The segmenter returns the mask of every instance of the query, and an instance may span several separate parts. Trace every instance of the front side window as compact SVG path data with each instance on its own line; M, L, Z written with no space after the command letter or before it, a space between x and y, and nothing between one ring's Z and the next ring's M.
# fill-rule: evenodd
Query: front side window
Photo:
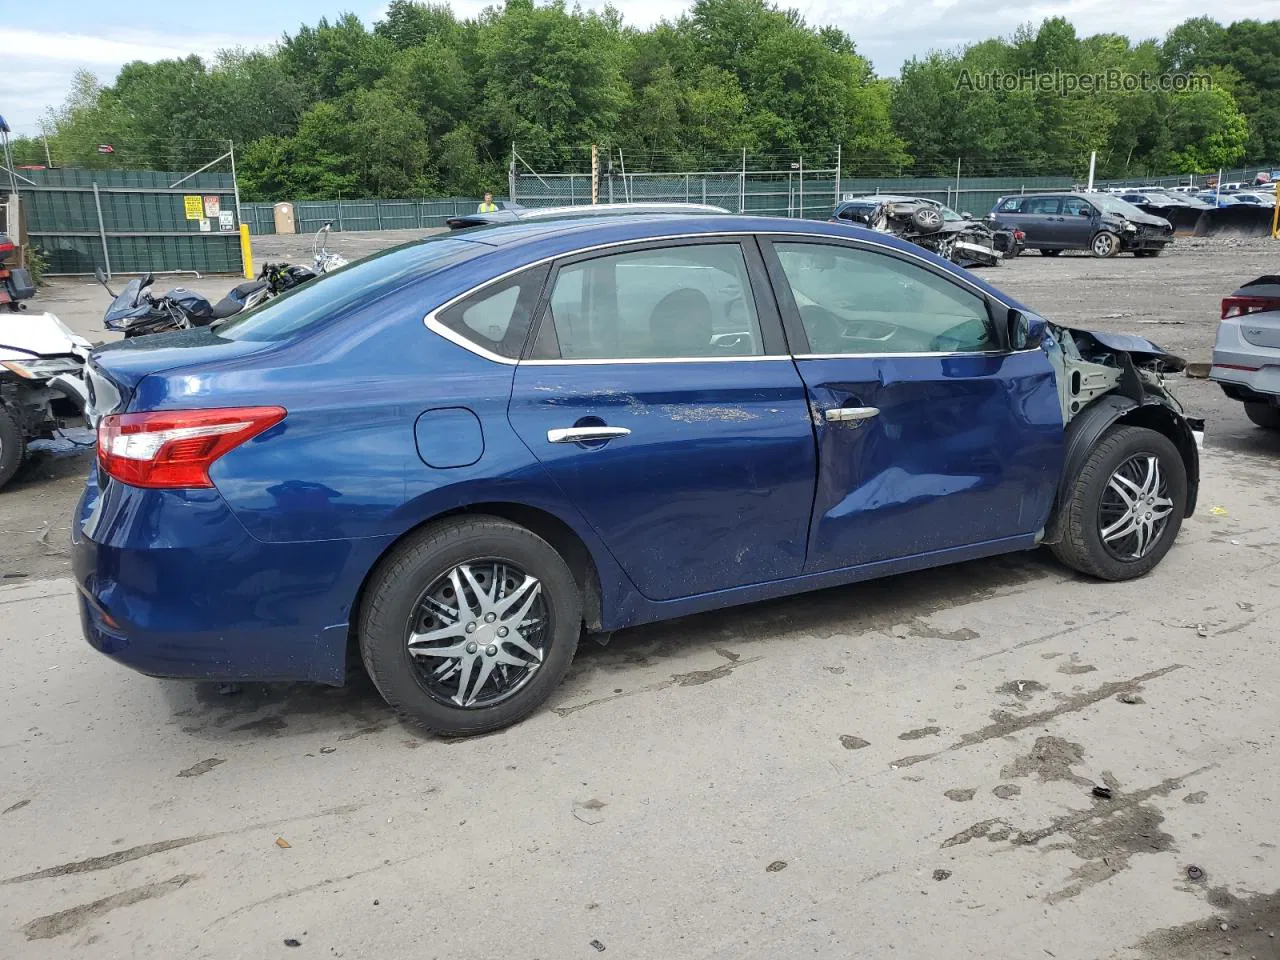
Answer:
M532 355L539 358L581 359L714 358L763 354L759 324L742 249L736 241L681 246L615 254L567 265L559 270Z
M982 297L919 266L881 253L830 244L777 242L774 247L794 297L811 353L825 355L975 352L1000 350L999 341Z
M1004 200L998 208L1000 212L1013 213L1022 212L1023 197L1012 197Z
M1086 201L1080 198L1074 197L1068 197L1063 200L1062 213L1067 216L1072 216L1076 217L1085 216L1092 216L1094 211L1091 205Z

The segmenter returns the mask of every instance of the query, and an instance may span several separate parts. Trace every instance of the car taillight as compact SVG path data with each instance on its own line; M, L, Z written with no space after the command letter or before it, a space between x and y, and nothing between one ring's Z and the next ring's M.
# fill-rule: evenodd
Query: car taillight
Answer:
M98 426L97 447L99 462L105 473L126 484L149 489L176 488L205 488L214 486L207 472L214 461L236 447L280 422L286 415L285 408L270 406L115 414L104 417Z
M1225 320L1232 317L1247 315L1252 313L1276 309L1280 308L1280 298L1239 296L1232 295L1223 299L1221 303L1221 319Z
M1015 229L1013 233L1014 239L1021 241L1025 239L1025 232L1019 229Z

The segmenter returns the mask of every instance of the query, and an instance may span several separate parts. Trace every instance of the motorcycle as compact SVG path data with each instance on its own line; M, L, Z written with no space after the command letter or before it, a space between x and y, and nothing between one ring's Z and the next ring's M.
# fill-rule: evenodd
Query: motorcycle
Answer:
M92 346L86 339L75 334L53 314L46 313L18 316L0 312L0 489L12 478L25 458L30 440L50 439L69 421L83 417L88 397L83 377L86 361Z
M318 277L347 265L349 261L340 255L327 250L327 240L331 230L331 222L326 222L313 238L313 260L310 267L285 263L265 263L258 279L265 281L271 286L271 296L277 296Z
M200 294L182 287L173 288L157 298L149 291L155 277L152 273L128 281L118 294L112 289L100 267L95 273L96 278L113 298L104 315L104 324L108 329L122 333L126 338L205 326L257 306L271 296L271 285L263 280L248 281L235 287L214 306Z

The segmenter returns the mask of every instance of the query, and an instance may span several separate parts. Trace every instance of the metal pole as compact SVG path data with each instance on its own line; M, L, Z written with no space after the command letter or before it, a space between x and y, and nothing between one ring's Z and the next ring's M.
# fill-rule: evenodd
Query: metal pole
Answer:
M837 159L835 181L835 192L834 201L837 205L841 199L842 152L842 145L837 144Z
M799 218L803 219L805 217L804 204L803 175L803 157L801 156L799 160Z
M702 204L706 206L707 200L707 182L705 176L702 179Z
M511 159L508 178L509 182L509 198L512 203L518 202L516 195L516 146L513 140L511 150ZM455 217L457 215L455 206Z
M956 175L956 186L955 188L957 200L958 203L958 197L960 190L961 166L961 159L957 156Z
M235 205L237 224L242 223L240 196L238 188L238 182L236 174L236 167L233 141L228 140L231 169L233 180L234 199Z
M624 190L624 196L625 202L631 202L631 189L628 183L625 167L625 163L621 147L619 147L619 161L622 174Z
M1094 187L1096 160L1096 151L1091 151L1088 179L1087 192L1093 192Z
M747 167L747 158L745 146L742 150L742 169L740 183L740 201L739 214L745 213L745 187Z
M591 205L598 205L599 199L599 157L597 144L592 144L591 149Z
M98 184L95 180L92 185L98 222L101 243L107 280L112 278L112 272L100 199Z
M46 161L47 167L52 168L53 166L51 158L50 150L47 138L47 134L45 126L43 122L41 122L41 128L42 138L46 155Z
M1222 168L1219 168L1215 189L1215 207L1219 206L1222 186Z

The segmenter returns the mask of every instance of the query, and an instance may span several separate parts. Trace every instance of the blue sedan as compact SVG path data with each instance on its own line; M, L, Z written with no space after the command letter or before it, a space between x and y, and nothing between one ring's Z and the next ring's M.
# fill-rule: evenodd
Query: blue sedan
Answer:
M1184 364L1145 339L1056 327L965 271L896 238L835 224L729 216L648 214L482 226L384 251L211 328L127 340L96 351L87 371L99 450L72 528L83 631L97 650L148 675L211 679L344 681L349 652L358 654L389 705L442 735L470 735L514 723L544 702L566 672L581 635L1047 544L1067 565L1112 581L1144 575L1166 554L1197 499L1200 422L1185 417L1164 378Z

